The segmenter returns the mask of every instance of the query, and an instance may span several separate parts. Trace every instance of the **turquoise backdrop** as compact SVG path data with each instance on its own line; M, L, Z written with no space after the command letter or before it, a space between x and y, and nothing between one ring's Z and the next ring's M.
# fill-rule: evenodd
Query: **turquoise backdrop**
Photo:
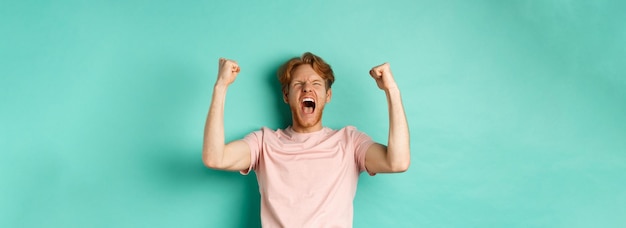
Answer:
M382 143L386 143L388 120L385 96L368 74L370 67L389 61L402 93L411 133L412 164L407 173L361 177L355 201L354 227L626 227L626 2L605 0L583 1L564 0L392 1L87 1L83 0L37 1L0 1L0 227L259 227L259 195L255 177L205 169L201 161L203 128L216 76L218 57L237 59L243 69L227 95L225 126L227 140L237 139L263 126L282 128L291 119L281 99L275 72L281 63L308 50L323 57L333 66L337 77L332 100L325 111L324 124L335 129L352 124Z

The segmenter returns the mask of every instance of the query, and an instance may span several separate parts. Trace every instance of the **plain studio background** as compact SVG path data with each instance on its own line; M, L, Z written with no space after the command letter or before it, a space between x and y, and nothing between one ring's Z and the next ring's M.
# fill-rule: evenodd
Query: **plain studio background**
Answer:
M203 128L217 72L218 57L237 59L243 70L228 92L225 123L227 140L237 139L262 126L281 128L291 120L286 106L282 102L275 72L281 63L308 50L321 56L334 67L337 78L331 103L325 109L324 124L336 128L351 124L385 144L388 126L386 98L367 73L371 67L388 61L400 86L411 130L412 165L406 173L361 178L355 201L354 227L626 227L626 199L626 4L622 1L571 1L567 0L525 1L311 1L298 3L293 1L1 1L0 13L0 227L259 227L259 196L255 177L204 169L201 160Z

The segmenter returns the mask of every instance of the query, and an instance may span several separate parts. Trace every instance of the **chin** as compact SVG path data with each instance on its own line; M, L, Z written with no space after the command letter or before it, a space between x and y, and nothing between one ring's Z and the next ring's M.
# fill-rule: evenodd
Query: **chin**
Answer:
M296 108L292 108L292 125L295 125L304 128L309 128L314 127L319 124L321 123L322 115L323 108L319 110L316 110L316 112L313 116L303 117L303 114L299 112L300 111Z
M292 121L293 121L292 125L295 125L304 128L308 128L313 127L317 125L321 122L321 118L317 116L315 118L305 119L304 119L300 116L295 116Z

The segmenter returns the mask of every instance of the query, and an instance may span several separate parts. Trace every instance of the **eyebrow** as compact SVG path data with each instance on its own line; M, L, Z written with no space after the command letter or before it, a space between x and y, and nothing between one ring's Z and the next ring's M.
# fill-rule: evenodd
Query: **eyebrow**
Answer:
M306 81L307 80L293 80L292 83L302 83ZM312 82L323 82L323 80L319 79L315 79L315 80L310 81Z

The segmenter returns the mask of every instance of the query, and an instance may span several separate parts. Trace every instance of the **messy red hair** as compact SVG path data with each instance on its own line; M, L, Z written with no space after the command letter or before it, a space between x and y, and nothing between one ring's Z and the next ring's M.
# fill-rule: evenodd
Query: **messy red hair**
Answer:
M296 68L301 65L306 64L310 65L317 74L325 80L326 84L326 90L330 89L335 79L333 71L330 65L326 63L323 59L309 52L305 52L301 57L296 57L291 59L281 66L278 72L278 78L281 84L283 93L286 94L288 90L292 77L292 75Z

